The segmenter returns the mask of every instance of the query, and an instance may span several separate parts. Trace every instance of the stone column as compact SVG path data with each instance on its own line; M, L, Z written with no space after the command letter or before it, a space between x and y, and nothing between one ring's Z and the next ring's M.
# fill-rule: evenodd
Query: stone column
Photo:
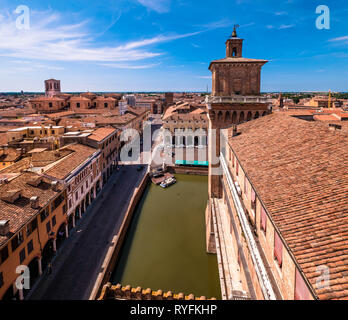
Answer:
M55 254L57 250L56 245L56 238L54 238L53 241L53 250Z
M65 235L67 239L69 236L68 223L66 223L65 226Z
M81 219L82 218L81 205L80 203L79 208L79 218Z
M42 271L42 257L39 257L37 261L38 263L38 267L39 275L41 276L43 272Z
M73 223L73 227L74 229L76 225L75 222L75 214L73 214L73 221L72 219Z
M23 289L18 289L19 293L19 300L24 300Z

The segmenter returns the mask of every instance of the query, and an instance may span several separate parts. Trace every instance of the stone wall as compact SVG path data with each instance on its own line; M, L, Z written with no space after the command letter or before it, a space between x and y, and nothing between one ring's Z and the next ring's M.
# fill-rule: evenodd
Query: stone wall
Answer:
M111 283L107 283L103 288L101 294L97 300L216 300L216 298L207 299L206 296L196 297L192 294L186 295L183 293L174 294L170 291L164 292L161 290L156 291L152 291L150 288L146 289L142 289L141 287L133 288L130 285L123 287L119 284L112 286Z
M167 166L167 170L171 173L182 174L189 174L207 176L208 174L208 168L206 167L189 167L171 166Z

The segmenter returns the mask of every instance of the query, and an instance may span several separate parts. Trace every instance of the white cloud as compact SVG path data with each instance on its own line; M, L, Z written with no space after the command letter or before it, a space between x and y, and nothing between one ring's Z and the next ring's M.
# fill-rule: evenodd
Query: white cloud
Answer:
M82 61L113 62L136 61L157 57L161 55L161 53L150 51L145 47L165 42L193 36L203 32L203 31L178 35L159 35L152 38L139 40L116 46L97 46L87 30L87 20L77 24L72 24L58 25L61 18L59 14L55 13L46 13L42 19L31 19L31 21L40 21L39 23L31 25L30 30L17 30L15 23L15 16L0 16L0 56L4 56L19 59L57 61Z
M279 30L292 28L292 27L296 26L293 24L289 25L281 24L283 25L279 26L278 30L279 28Z
M148 69L156 66L160 64L159 63L157 64L137 65L121 64L103 63L101 63L100 66L103 66L111 68L120 69L132 69L136 70L141 69Z
M289 14L288 13L284 11L281 11L273 13L278 16L285 15Z
M280 30L287 29L291 28L295 26L294 24L288 25L283 24L281 25L278 27L277 27L273 25L267 25L266 28L269 29L276 29Z
M137 0L140 4L146 7L147 9L155 11L159 13L165 13L169 11L170 5L170 0Z
M328 40L331 42L343 42L341 41L346 42L348 42L348 36L341 36L343 37L339 37Z

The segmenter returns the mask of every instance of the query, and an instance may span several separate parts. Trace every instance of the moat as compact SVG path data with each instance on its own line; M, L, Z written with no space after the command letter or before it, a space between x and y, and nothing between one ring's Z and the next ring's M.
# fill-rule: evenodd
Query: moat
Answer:
M176 175L178 182L166 189L150 184L146 189L143 196L138 205L124 242L120 256L110 281L115 284L130 285L134 287L140 286L145 289L150 288L154 290L160 289L164 291L181 292L188 294L192 293L197 296L201 296L221 298L217 261L216 255L206 254L205 235L205 213L208 197L207 191L208 187L208 178L203 176L183 175Z

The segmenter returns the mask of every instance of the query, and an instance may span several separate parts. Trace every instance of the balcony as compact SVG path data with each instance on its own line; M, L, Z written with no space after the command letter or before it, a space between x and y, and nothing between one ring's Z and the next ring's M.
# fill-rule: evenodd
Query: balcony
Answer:
M258 103L271 104L272 100L268 98L261 96L240 96L236 95L234 96L206 96L206 100L205 101L209 109L211 104L222 103Z

